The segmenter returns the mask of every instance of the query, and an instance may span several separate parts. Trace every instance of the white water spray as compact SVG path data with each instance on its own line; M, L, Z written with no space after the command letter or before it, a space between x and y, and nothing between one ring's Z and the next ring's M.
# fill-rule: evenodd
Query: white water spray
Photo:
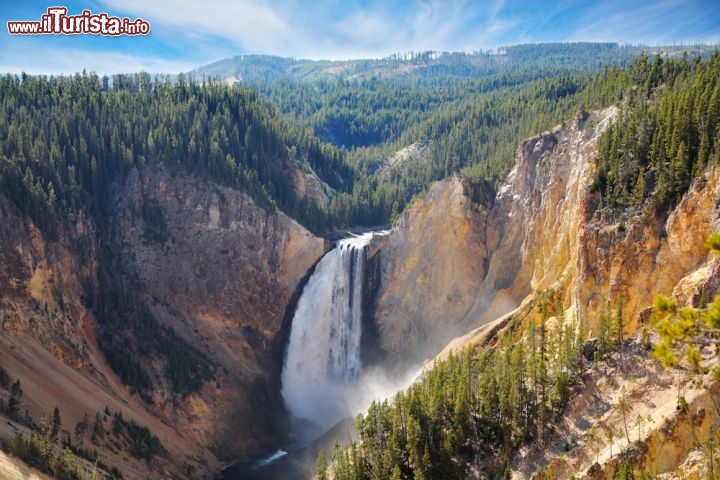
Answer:
M342 240L320 260L301 295L293 318L288 349L282 376L282 394L290 412L297 417L308 420L324 431L343 418L357 412L366 405L359 404L356 382L362 370L360 351L360 343L362 331L362 290L365 261L365 248L372 238L374 233L367 234Z

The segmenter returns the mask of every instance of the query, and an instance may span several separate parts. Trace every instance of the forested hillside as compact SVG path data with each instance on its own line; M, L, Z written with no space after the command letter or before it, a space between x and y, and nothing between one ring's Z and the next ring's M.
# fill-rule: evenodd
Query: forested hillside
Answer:
M720 162L718 143L720 139L720 57L716 53L707 62L686 58L679 61L668 61L659 56L652 58L644 56L628 70L609 71L605 83L624 86L623 113L621 118L603 137L599 146L601 162L597 175L595 188L607 205L613 207L641 207L646 204L662 210L677 203L695 178L709 165L716 165Z
M550 317L562 316L559 295L550 290L538 301L510 320L513 326L495 348L469 348L435 364L418 382L392 400L373 404L365 415L359 416L356 425L359 441L343 451L338 446L333 454L333 471L338 479L465 478L471 468L492 476L500 476L513 452L522 445L540 442L551 433L551 425L562 412L570 397L574 381L583 371L585 361L579 350L587 338L586 327L565 321L548 333L545 321ZM526 330L521 341L515 342L512 338L520 328L521 319L527 319ZM600 352L599 358L607 353L612 345L618 345L617 328L608 347Z
M52 235L55 223L66 213L88 213L101 224L108 214L110 185L134 167L158 162L171 169L203 177L250 193L261 206L286 209L311 226L323 226L313 215L316 205L304 203L295 193L289 169L308 166L333 188L341 188L352 183L353 177L342 152L300 132L284 121L252 90L180 79L175 83L145 74L117 75L110 79L84 73L69 77L6 76L0 80L0 135L7 140L2 144L2 165L0 181L4 191L48 233Z
M90 208L97 219L107 215L107 186L135 166L156 162L250 192L260 204L270 208L278 206L317 232L338 226L384 224L401 211L413 196L422 192L430 182L464 169L467 174L496 181L507 171L516 143L522 138L572 117L582 98L588 106L597 106L613 97L632 79L624 70L612 67L589 84L592 72L607 64L624 65L639 49L608 44L553 44L509 47L501 54L428 54L343 64L377 73L391 71L394 65L434 65L432 75L382 76L308 81L292 72L246 83L262 93L262 97L252 90L180 76L175 83L143 73L102 78L89 74L54 78L5 76L0 87L2 106L0 132L7 140L3 145L1 179L9 195L51 234L62 212L77 212ZM298 197L288 172L290 167L311 170L335 192L328 205ZM396 151L420 141L429 147L421 157L375 174ZM654 72L643 85L644 93L673 73L661 68L667 54L643 60ZM253 57L243 61L249 72L262 71L261 64L298 65L288 60ZM703 158L714 139L710 126L703 124ZM628 100L644 112L639 92ZM636 172L623 176L625 183L635 182ZM684 60L677 69L689 69L691 60ZM460 75L447 65L465 66ZM638 120L629 128L645 128ZM604 190L606 180L599 178L599 187ZM647 159L639 162L646 172ZM680 145L667 145L677 151Z
M596 187L600 201L610 206L642 205L649 195L658 208L673 204L708 163L717 162L718 54L705 61L687 56L674 60L661 55L640 57L627 68L609 67L597 74L559 75L567 67L589 72L596 66L559 63L554 71L535 71L515 66L505 73L458 81L445 71L430 78L300 82L284 79L258 86L271 101L265 101L253 90L180 77L176 83L146 74L118 75L110 79L84 73L69 77L6 76L0 82L2 106L0 133L4 138L0 161L0 182L4 193L52 239L69 214L91 217L102 228L109 215L111 186L133 168L159 163L173 171L188 173L248 192L266 209L280 208L317 232L339 226L384 224L400 213L414 196L422 193L429 183L460 171L469 177L498 181L509 168L518 140L575 116L584 106L597 107L619 100L624 106L622 120L603 137ZM120 288L112 274L100 275L103 287L95 307L109 334L100 336L101 345L123 381L144 391L150 388L150 380L136 361L129 357L118 340L132 324L136 339L161 334L163 354L175 358L183 342L170 331L164 331L138 301L134 286ZM296 195L291 169L312 170L333 192L327 204ZM198 388L210 369L199 353L195 362L174 362L175 388L179 393ZM162 212L151 202L145 202L140 213L150 228L147 233L161 239L165 230ZM397 165L384 164L397 149L420 143L426 146L421 154ZM537 53L532 47L517 47L511 52L520 58ZM564 53L565 49L546 45L550 55ZM134 318L130 324L117 318Z
M131 170L156 165L178 174L192 175L247 192L265 209L283 208L317 231L325 227L322 205L299 197L293 184L292 169L311 169L336 189L352 183L354 175L344 161L344 153L309 136L304 136L282 119L252 90L182 80L174 84L145 74L113 76L111 85L109 79L85 73L67 77L6 76L0 80L0 137L5 139L0 147L0 190L22 213L30 217L49 241L57 240L60 232L79 217L92 220L102 241L109 244L111 234L112 192ZM117 253L103 248L97 274L100 288L94 292L89 284L84 293L86 306L93 309L102 326L97 341L112 368L122 381L150 402L157 378L148 366L156 359L163 359L165 380L180 398L196 391L213 376L216 366L172 329L161 324L142 301L140 287L132 278L124 278ZM145 236L149 241L165 243L169 229L160 205L147 199L138 213L145 224ZM76 245L77 250L87 257L87 245Z
M380 78L423 80L429 84L442 85L449 81L508 73L531 71L547 73L592 71L611 65L623 67L628 65L632 58L649 49L674 53L688 51L692 54L712 50L703 46L675 46L649 47L642 45L619 45L615 43L551 43L514 45L491 50L471 52L439 52L431 51L396 54L380 59L328 60L308 60L259 55L243 55L221 60L198 68L189 73L197 77L203 76L225 80L267 84L282 79L291 79L305 81L330 80L350 80Z
M20 409L18 394L2 388L0 401L18 400L11 409L0 408L23 434L10 447L13 453L48 472L47 458L35 459L36 439L46 433L40 417L47 408L61 410L67 424L93 416L107 405L146 427L129 429L129 436L176 435L191 430L204 433L161 448L133 450L121 439L121 426L108 437L97 422L92 435L56 436L50 454L67 446L78 456L98 462L107 473L114 466L126 473L147 459L177 471L185 471L180 451L200 455L193 469L216 469L217 456L239 456L239 437L258 438L250 450L275 433L265 424L260 434L236 427L226 419L249 407L251 397L267 387L274 368L275 336L282 320L282 309L315 256L322 255L323 243L278 210L284 209L319 232L326 225L316 197L300 195L294 183L298 173L311 172L317 183L324 181L328 192L353 182L342 151L301 133L253 90L179 78L176 82L142 73L101 78L84 72L71 77L7 76L0 79L0 208L4 248L1 255L3 339L3 366L25 391ZM203 326L192 310L202 299L194 274L212 257L233 253L211 270L214 278L227 272L238 307L221 306L221 296L213 292L212 306L225 309L211 317L217 320L229 309L245 335L230 339L241 353L245 341L265 342L264 349L250 359L219 355L206 334L201 341L191 337ZM193 291L190 308L174 305L170 314L160 312L148 293L152 285L171 291L163 307L179 297L177 283L166 277L150 285L141 283L140 268L148 263L148 256L175 254L189 265L181 280L196 283L180 292ZM157 175L163 186L177 188L170 200L179 204L174 217L167 209L168 196L127 186L147 175ZM252 308L242 292L243 281L278 297L278 308ZM200 225L204 213L212 207L233 220ZM142 248L147 253L139 268L130 263ZM121 453L133 457L121 467L113 456ZM210 419L202 408L211 400L214 411ZM254 428L271 415L256 413ZM216 425L214 417L225 408L225 421ZM264 252L248 253L257 245L269 245ZM28 350L33 361L18 367ZM138 241L131 252L124 250L131 241ZM169 265L167 258L157 259L158 266ZM285 254L301 256L288 263ZM54 381L66 383L54 391Z
M257 56L238 57L197 69L193 74L237 81L260 91L285 115L321 139L347 151L347 160L356 172L356 182L331 200L328 223L335 226L385 224L400 212L414 196L423 192L429 183L464 169L467 175L498 181L509 169L515 146L520 140L572 117L581 102L578 96L592 76L606 69L609 76L629 65L632 59L648 51L647 47L586 43L507 46L497 52L455 53L429 52L394 56L379 60L320 62ZM611 101L606 95L619 96L621 88L616 81L595 80L604 86L585 90L583 98L588 107L598 107ZM706 58L713 48L698 46L687 49L682 47L657 47L649 50L666 59L681 57L683 53ZM384 168L389 158L404 148L418 143L427 147L422 153L393 168Z
M65 333L90 376L103 377L104 363L129 393L112 397L118 407L129 398L157 424L182 418L184 431L207 434L197 448L222 459L269 446L254 440L258 431L279 442L273 421L285 422L277 384L289 324L302 284L329 244L314 235L340 227L382 225L396 219L431 183L461 172L458 189L471 197L473 188L491 205L492 189L504 183L522 139L539 134L537 160L558 145L556 133L571 125L581 146L598 141L597 170L590 193L583 190L585 220L609 218L620 222L598 227L602 235L625 231L624 219L639 218L658 225L720 154L720 54L700 46L683 56L676 47L644 54L641 48L608 44L549 44L512 46L495 52L398 55L381 60L314 62L254 56L231 59L173 79L141 73L102 78L86 71L67 78L9 74L0 80L0 211L20 232L5 257L8 299L2 308L8 331L22 332L31 322L35 329L23 339L68 362L45 329ZM592 300L606 305L595 328L595 356L583 352L589 328L583 319L563 318L563 298L550 288L509 321L510 328L493 348L470 348L439 363L393 402L377 403L357 423L362 442L332 453L337 478L459 478L472 469L498 476L507 471L507 461L521 448L540 445L551 432L547 425L562 415L582 369L591 368L623 343L623 296ZM588 110L617 105L620 119L597 140ZM23 420L14 401L11 418L43 434L29 414ZM470 198L466 207L482 216L490 207ZM67 322L49 329L44 322L61 317ZM2 395L18 401L7 380ZM552 318L561 325L546 331L545 320ZM513 279L497 277L498 290ZM94 347L102 362L91 363ZM193 458L196 468L213 468Z

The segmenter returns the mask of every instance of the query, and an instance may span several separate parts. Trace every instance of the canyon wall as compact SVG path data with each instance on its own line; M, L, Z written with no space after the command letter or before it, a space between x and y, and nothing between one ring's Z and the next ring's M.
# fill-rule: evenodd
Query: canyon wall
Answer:
M658 217L651 208L623 213L604 208L598 195L590 193L595 173L598 138L617 115L616 106L598 112L578 114L573 121L520 143L514 166L495 194L459 175L432 185L425 197L412 205L370 258L376 274L367 287L375 293L370 303L370 322L377 331L379 350L394 364L415 364L437 353L449 340L508 313L535 294L553 287L561 292L564 305L593 330L599 312L609 301L613 309L622 297L626 333L632 333L645 318L639 314L652 304L654 293L670 294L681 279L699 269L698 276L708 272L705 242L709 234L720 227L717 199L720 195L720 170L711 170L693 186L669 216Z
M91 221L79 215L60 229L56 239L48 239L28 218L20 216L15 206L0 196L0 224L4 247L0 251L0 313L3 327L0 331L0 363L13 380L20 379L23 389L22 410L37 420L58 406L64 426L70 432L86 413L91 420L107 408L149 428L167 450L152 469L180 475L204 476L220 468L220 459L240 458L269 449L279 441L283 407L279 395L279 376L291 311L304 277L326 250L326 241L316 237L280 211L269 212L256 205L246 194L187 176L169 174L161 169L133 170L113 193L113 212L106 235L100 235ZM112 274L120 285L132 285L142 292L141 300L158 320L207 357L215 366L214 378L189 395L177 396L172 390L161 363L144 364L153 380L151 405L143 401L116 377L95 340L103 328L91 313L97 300L99 263L107 258L108 250L113 258ZM119 468L127 478L143 478L147 471L145 462L88 440L83 445L97 449L100 461ZM9 422L0 433L7 438L17 432L28 433L21 423Z

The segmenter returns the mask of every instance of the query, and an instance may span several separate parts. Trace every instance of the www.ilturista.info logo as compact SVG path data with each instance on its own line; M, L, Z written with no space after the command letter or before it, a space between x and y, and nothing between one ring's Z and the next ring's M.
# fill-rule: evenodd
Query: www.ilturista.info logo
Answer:
M40 21L8 21L7 25L9 34L18 35L61 34L90 34L114 36L125 35L147 35L150 31L150 24L140 18L133 21L129 19L110 16L106 13L94 14L89 10L85 10L79 15L67 15L67 7L51 7L47 9L47 13L42 15Z

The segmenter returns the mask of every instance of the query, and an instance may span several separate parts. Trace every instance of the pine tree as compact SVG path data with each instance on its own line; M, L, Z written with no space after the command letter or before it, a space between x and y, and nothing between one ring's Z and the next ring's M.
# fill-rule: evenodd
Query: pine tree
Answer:
M646 186L645 171L642 166L638 172L637 180L633 189L632 194L632 203L635 205L640 205L644 200L647 192L646 191L647 187Z
M328 480L327 473L328 468L326 452L323 448L318 454L316 462L316 476L317 480Z
M10 398L8 402L7 409L8 416L12 418L16 418L19 414L20 410L21 400L23 393L22 387L19 379L12 384L10 391Z
M627 459L620 464L617 474L615 476L615 480L634 480L634 476Z
M675 300L659 295L654 298L653 313L654 317L653 328L660 336L660 340L656 345L652 354L667 367L675 367L679 360L678 353L679 347L685 347L685 358L694 370L699 370L701 356L698 345L720 345L720 296L716 296L714 300L704 308L697 308L689 307L679 308ZM720 256L720 233L715 233L707 240L707 245L712 254Z
M624 298L622 293L618 298L616 306L615 325L615 339L614 343L619 346L621 345L624 339L624 329L625 325L623 316L624 304Z
M613 349L613 337L611 329L610 304L609 300L607 301L601 301L601 310L598 317L598 321L597 344L600 357L604 357L609 352Z
M617 408L621 412L623 420L624 430L626 434L626 439L629 445L631 443L627 423L627 415L631 410L631 406L627 398L626 394L625 387L621 387L620 395L618 399Z
M53 442L57 442L59 433L62 425L61 420L60 413L58 407L56 406L53 411L51 430L51 437Z

